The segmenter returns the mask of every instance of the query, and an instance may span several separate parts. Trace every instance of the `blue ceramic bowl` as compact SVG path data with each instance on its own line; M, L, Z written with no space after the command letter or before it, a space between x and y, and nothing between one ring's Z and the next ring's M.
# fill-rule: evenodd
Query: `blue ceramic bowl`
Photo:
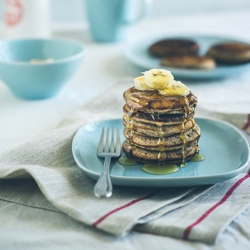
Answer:
M55 96L61 89L64 84L69 80L79 67L82 61L84 54L84 47L79 43L67 40L57 39L20 39L16 40L0 40L0 77L13 93L17 97L25 99L42 99Z

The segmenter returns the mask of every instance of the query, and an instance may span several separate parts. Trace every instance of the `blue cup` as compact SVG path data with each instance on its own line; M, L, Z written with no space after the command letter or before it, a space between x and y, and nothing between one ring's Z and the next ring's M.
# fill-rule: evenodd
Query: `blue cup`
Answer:
M130 25L148 15L151 5L151 0L87 0L85 1L90 30L91 34L94 40L100 42L112 42L121 41L126 39L129 25Z

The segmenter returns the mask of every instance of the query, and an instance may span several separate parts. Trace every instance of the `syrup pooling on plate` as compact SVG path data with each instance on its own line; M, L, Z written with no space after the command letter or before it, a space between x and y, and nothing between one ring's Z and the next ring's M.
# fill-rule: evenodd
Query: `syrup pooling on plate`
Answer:
M199 153L198 153L193 157L192 157L190 161L195 162L197 162L205 160L205 156Z
M166 70L160 70L155 69L144 72L144 76L135 78L135 87L131 88L124 92L124 96L125 104L123 108L124 114L123 118L124 126L124 134L126 139L123 144L123 149L128 158L132 158L140 163L151 163L163 166L170 164L176 164L183 167L186 166L186 162L190 160L199 150L198 143L200 135L198 126L194 120L194 113L197 102L196 96L190 91L188 87L180 82L175 80L170 72Z
M119 163L126 166L132 166L137 165L137 162L134 160L130 158L124 157L120 157L118 160Z
M142 170L148 173L158 175L162 175L171 174L179 170L179 166L174 164L161 166L153 164L143 164L142 166ZM119 158L118 162L123 165L128 166L132 166L137 165L137 162L130 158L128 158L123 156Z
M162 165L150 164L143 164L142 166L142 170L148 173L156 175L164 175L171 174L176 172L181 168L179 167L186 167L187 165L187 164L184 166L182 164L179 166L175 164ZM133 159L123 156L119 158L118 161L121 165L128 166L133 166L137 165L137 162L134 160ZM198 153L189 161L191 161L198 162L204 160L205 158L204 156Z
M171 174L177 172L179 170L179 166L174 164L161 166L153 164L144 164L142 167L143 170L148 173L158 175L162 175Z

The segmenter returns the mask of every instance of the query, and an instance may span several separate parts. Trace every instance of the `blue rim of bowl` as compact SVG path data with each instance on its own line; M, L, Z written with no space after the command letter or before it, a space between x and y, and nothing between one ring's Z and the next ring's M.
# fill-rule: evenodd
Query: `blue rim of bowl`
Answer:
M82 58L85 54L85 49L84 45L80 41L73 39L66 38L68 39L62 38L22 38L18 39L2 39L1 38L0 43L2 42L21 41L26 41L30 40L37 41L47 41L64 42L71 43L79 46L80 48L81 46L81 51L78 53L72 56L66 57L61 59L57 59L52 62L48 63L46 62L42 62L38 64L31 64L31 63L27 61L10 61L0 60L0 63L3 63L17 65L28 65L33 67L42 66L40 65L58 64L63 63L77 59L78 59Z

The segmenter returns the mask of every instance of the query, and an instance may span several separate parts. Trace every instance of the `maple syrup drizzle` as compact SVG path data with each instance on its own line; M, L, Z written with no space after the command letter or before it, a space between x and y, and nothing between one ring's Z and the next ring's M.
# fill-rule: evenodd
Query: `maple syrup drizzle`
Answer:
M181 167L183 167L187 166L186 159L187 155L186 148L188 140L186 135L185 133L185 129L189 112L188 105L189 107L189 103L187 98L185 97L180 97L180 102L183 108L184 112L184 121L182 122L182 126L181 130L180 137L182 141L182 160Z
M158 156L158 163L163 162L165 161L166 157L166 153L163 151L159 151Z
M161 138L158 138L157 144L160 146L164 146L165 144L165 138L159 137Z

